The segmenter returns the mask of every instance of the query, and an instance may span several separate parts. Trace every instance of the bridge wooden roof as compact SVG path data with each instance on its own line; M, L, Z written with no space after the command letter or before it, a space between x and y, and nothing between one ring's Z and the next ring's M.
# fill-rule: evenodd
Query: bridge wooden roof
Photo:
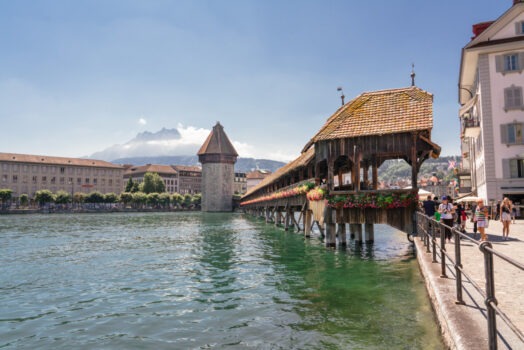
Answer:
M363 93L341 107L331 116L317 133L305 146L304 150L308 149L313 144L318 141L365 136L381 135L422 130L431 130L433 126L432 107L433 95L417 87L413 86L405 88L376 91Z
M306 166L314 159L315 155L314 147L311 148L302 153L299 157L278 169L273 173L262 180L259 184L247 191L243 197L247 197L261 189L277 181L291 172L299 169Z

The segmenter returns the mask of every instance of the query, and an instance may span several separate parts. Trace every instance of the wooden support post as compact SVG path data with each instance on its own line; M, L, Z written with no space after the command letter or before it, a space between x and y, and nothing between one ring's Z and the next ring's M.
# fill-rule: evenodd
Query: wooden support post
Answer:
M282 214L279 208L277 208L279 207L275 208L276 213L276 217L274 222L275 226L277 226L281 224L281 220Z
M352 224L354 233L355 235L355 244L362 244L363 241L362 236L362 225L360 224Z
M308 209L305 209L304 216L304 233L305 237L309 238L311 235L311 231L312 225L311 220L312 222L312 211Z
M270 221L270 211L268 207L266 207L265 210L265 217L266 223L269 223Z
M331 207L327 206L325 212L324 221L326 225L326 247L336 247L336 225L333 221L333 211Z
M349 224L350 239L353 240L355 239L355 224Z
M377 190L378 188L378 161L376 157L374 157L372 165L372 184L373 190Z
M345 246L347 245L346 234L346 224L344 223L339 223L337 229L337 231L339 246Z
M330 158L328 160L328 165L327 184L328 190L330 191L334 189L334 160Z
M374 226L375 225L366 223L365 226L365 242L370 244L374 243Z
M285 231L288 231L290 226L290 211L289 207L286 207L285 212Z

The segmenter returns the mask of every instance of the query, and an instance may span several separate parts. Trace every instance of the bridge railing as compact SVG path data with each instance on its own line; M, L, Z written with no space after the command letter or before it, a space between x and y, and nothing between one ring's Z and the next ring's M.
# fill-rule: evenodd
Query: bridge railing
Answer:
M517 337L524 343L524 335L522 332L499 306L496 297L496 293L493 261L495 256L499 258L504 262L516 268L521 271L524 271L524 265L521 263L493 249L492 245L489 241L480 242L464 234L454 227L450 227L427 216L420 212L416 212L417 224L417 232L420 238L424 243L427 253L432 253L432 263L438 263L440 258L441 277L447 278L446 268L447 260L454 266L456 283L456 304L465 304L463 300L462 294L464 287L462 282L463 276L484 299L487 310L487 318L489 349L497 349L497 329L496 316L498 315ZM462 266L462 259L461 240L465 240L478 246L480 252L483 256L484 263L485 285L483 289ZM451 231L454 239L454 253L448 252L445 241L445 234L446 230Z

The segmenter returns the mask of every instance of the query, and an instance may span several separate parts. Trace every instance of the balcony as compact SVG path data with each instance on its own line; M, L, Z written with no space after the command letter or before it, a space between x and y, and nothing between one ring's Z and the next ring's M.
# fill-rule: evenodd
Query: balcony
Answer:
M480 121L478 117L467 116L467 114L463 117L461 121L461 129L464 136L464 137L469 138L467 137L477 138L480 134Z

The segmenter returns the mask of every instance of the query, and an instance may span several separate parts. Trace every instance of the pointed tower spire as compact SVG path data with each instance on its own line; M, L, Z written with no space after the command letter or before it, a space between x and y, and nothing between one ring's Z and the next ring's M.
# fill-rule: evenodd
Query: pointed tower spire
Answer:
M412 71L410 77L411 75L411 86L415 86L415 77L416 75L414 70L414 66L415 66L413 62L412 64Z

